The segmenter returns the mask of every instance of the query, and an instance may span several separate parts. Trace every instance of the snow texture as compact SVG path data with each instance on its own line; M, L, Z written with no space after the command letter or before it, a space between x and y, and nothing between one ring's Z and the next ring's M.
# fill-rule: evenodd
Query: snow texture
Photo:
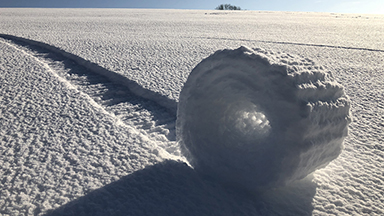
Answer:
M384 150L383 145L384 129L383 47L384 15L250 11L228 11L117 9L60 9L0 8L0 215L232 215L384 215ZM312 59L332 72L335 80L344 86L345 93L350 97L353 120L349 125L349 134L344 141L344 149L339 156L325 167L303 179L283 187L257 192L224 186L209 176L199 174L184 162L175 136L176 109L182 87L197 64L217 50L235 49L241 46L256 47L271 51L252 50L260 55L264 52L271 64L289 65L286 60ZM271 130L276 129L268 117Z
M115 181L117 176L121 176L150 164L155 164L162 160L151 141L137 130L122 123L118 118L108 113L88 96L77 90L68 82L59 77L44 63L13 46L0 42L0 65L1 95L8 97L2 98L0 119L1 123L1 164L0 213L5 215L38 214L51 208L60 206L69 201L71 197L84 195L88 191L98 188L103 184ZM63 194L59 199L57 193Z
M336 83L330 74L309 60L284 54L276 55L270 52L241 47L235 50L220 50L201 62L191 73L180 94L177 119L177 138L189 160L196 170L215 177L228 184L249 189L264 189L284 185L303 178L318 169L324 167L341 153L344 139L348 133L348 125L351 120L349 111L350 103L341 85Z

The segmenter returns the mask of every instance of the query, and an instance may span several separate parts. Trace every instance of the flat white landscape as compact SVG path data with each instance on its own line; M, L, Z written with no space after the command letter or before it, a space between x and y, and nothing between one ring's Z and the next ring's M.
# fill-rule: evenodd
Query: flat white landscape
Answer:
M284 12L121 9L0 9L0 215L384 215L384 87L384 15ZM198 174L185 164L175 137L176 108L181 90L191 71L197 64L217 50L229 48L234 49L242 46L264 49L277 54L286 53L312 60L331 71L334 77L344 88L351 101L352 122L341 155L327 166L304 179L286 187L256 193L222 185L207 177Z

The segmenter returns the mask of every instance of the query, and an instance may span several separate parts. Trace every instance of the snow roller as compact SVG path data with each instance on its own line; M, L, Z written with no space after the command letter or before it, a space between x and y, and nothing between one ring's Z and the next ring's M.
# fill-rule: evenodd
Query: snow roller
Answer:
M324 167L339 156L343 148L343 142L348 133L348 125L351 121L350 110L350 102L341 85L334 81L332 74L309 59L282 53L276 53L243 47L233 50L220 50L202 61L191 72L180 94L178 106L176 127L177 139L181 146L182 152L196 171L214 178L223 183L252 190L263 190L269 188L282 186L303 178L316 170Z

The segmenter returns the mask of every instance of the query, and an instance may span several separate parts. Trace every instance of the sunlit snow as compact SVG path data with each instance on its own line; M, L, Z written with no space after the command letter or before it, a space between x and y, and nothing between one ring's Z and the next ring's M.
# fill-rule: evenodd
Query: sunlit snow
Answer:
M0 214L5 215L384 215L384 124L384 70L384 15L282 12L170 10L120 9L25 9L0 8ZM184 84L191 83L190 74L197 65L218 50L235 50L243 46L250 50L244 53L265 53L269 62L292 66L294 72L304 64L314 65L295 79L297 94L293 97L280 97L288 103L274 104L278 95L291 94L290 88L261 88L280 92L256 95L262 102L249 100L255 95L231 94L249 88L223 76L212 95L201 91L201 97L213 107L222 107L230 101L235 102L227 109L211 110L203 109L208 103L193 104L201 121L192 121L197 132L184 135L203 142L214 141L210 119L217 119L214 132L228 135L218 137L229 148L252 149L251 141L286 140L293 137L309 141L319 138L313 145L333 140L332 145L337 147L344 138L344 149L308 147L303 161L319 161L322 155L334 155L326 160L327 166L299 180L313 170L314 163L298 169L282 169L274 174L299 177L274 179L289 179L284 186L274 186L270 189L254 191L242 185L254 185L247 170L251 170L250 156L241 157L238 152L222 148L222 152L231 157L210 157L210 151L199 151L206 164L215 163L224 171L229 163L240 169L231 169L229 181L217 179L217 175L193 169L194 163L180 147L176 137L176 115L178 103L188 105L181 95ZM276 129L288 122L307 117L296 108L303 108L307 113L318 112L322 115L309 115L309 122L325 123L296 125L283 136L277 136ZM353 116L347 137L339 122L348 122L348 108ZM268 173L277 170L265 160L261 167ZM268 79L255 81L260 86L277 84ZM320 81L326 70L333 74L328 74L330 82ZM306 102L305 107L296 106L292 98ZM195 84L210 83L215 75ZM271 161L276 161L276 154L264 154L264 159L272 155ZM242 177L244 184L238 184L237 174ZM199 102L199 94L190 94ZM260 178L268 184L269 176ZM293 153L302 148L294 145ZM230 73L234 70L218 70Z

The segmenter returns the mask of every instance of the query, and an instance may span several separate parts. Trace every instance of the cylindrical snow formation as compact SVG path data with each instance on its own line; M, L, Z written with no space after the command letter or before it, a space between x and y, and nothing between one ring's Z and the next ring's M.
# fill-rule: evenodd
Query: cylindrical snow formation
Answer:
M284 185L304 177L316 170L324 167L338 156L343 148L343 141L348 132L348 125L351 121L349 109L350 103L341 85L335 82L331 74L308 59L290 55L240 47L235 50L220 50L198 64L191 73L180 94L177 116L176 133L183 153L194 168L205 175L209 175L225 183L244 188L257 190Z

